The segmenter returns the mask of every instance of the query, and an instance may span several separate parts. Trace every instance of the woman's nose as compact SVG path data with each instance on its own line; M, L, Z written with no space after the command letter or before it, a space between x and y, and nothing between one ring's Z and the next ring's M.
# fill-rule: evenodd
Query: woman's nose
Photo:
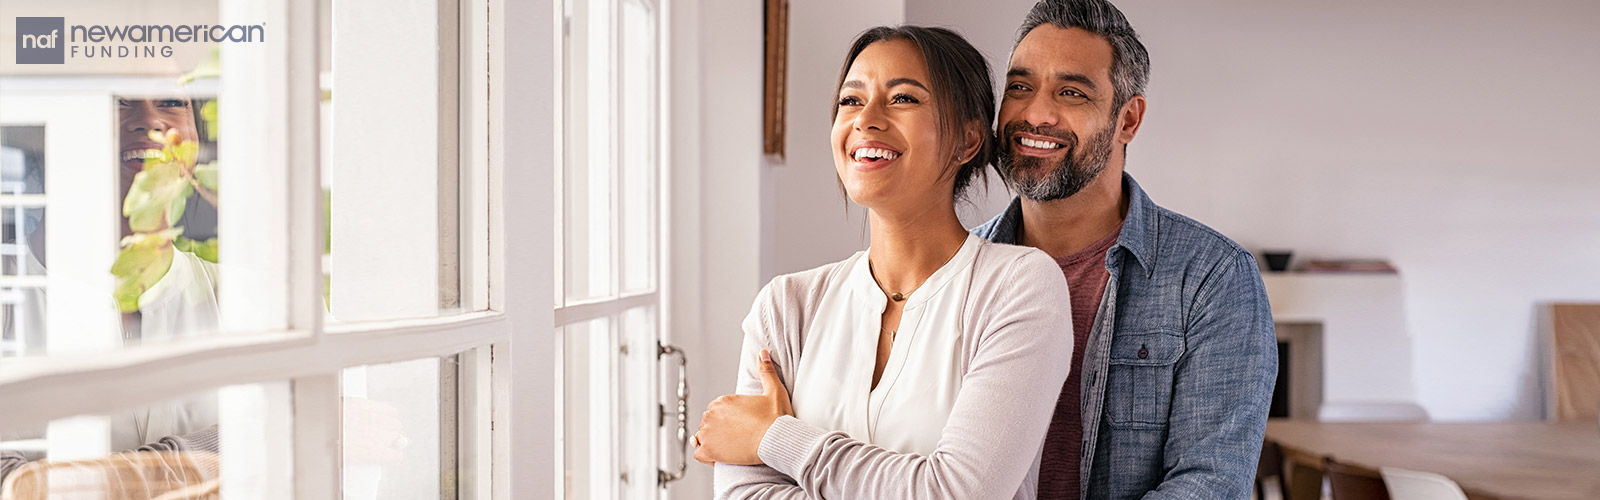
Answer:
M129 116L125 121L125 130L131 132L139 132L164 131L170 127L153 108L148 102L140 102L132 105L127 112Z
M875 130L886 130L888 123L882 106L877 103L873 102L865 105L861 111L856 115L855 128L858 130L877 129Z

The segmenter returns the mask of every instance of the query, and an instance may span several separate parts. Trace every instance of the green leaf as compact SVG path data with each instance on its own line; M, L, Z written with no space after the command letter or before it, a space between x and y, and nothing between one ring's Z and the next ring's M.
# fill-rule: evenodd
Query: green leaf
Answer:
M185 167L196 163L199 149L199 143L193 138L183 138L177 145L170 145L165 148L169 153L170 157Z
M111 272L116 278L114 295L120 311L126 313L137 311L139 307L139 299L142 294L157 283L169 270L174 256L172 238L181 233L181 229L177 229L132 235L123 239L123 248L112 265Z
M217 104L217 100L213 99L206 102L202 105L200 112L207 129L207 133L211 140L215 141L218 137Z
M136 174L128 194L124 201L123 215L129 219L130 229L139 232L153 231L176 224L182 217L186 200L192 192L192 187L182 174L182 168L179 164L170 162L152 165L147 164L144 170Z
M174 245L178 250L191 253L202 259L212 263L219 263L218 258L218 241L215 237L202 241L195 241L181 236L174 240Z
M197 165L194 170L194 176L203 187L213 192L218 192L218 171L216 162L211 162L205 164Z
M211 49L210 57L198 63L192 71L179 77L178 82L179 85L186 85L197 79L212 78L220 78L220 60L219 47L213 46Z

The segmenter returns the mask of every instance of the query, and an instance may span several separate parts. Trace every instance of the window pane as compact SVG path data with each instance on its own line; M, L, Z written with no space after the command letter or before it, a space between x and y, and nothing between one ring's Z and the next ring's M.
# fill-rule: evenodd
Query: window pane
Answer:
M221 207L279 216L287 210L280 197L264 206L246 196L250 181L231 192L223 187L240 172L270 172L278 158L260 154L264 141L281 145L281 125L267 118L281 114L254 83L283 76L259 70L242 79L230 76L264 67L271 53L283 53L285 27L270 22L263 8L220 8L217 0L185 0L181 6L103 1L7 4L7 16L16 18L17 40L31 44L45 36L50 46L29 46L61 57L59 64L10 64L0 71L0 290L25 291L26 299L10 293L4 306L10 331L0 357L107 351L134 344L164 343L283 325L285 313L271 321L243 324L224 312L228 294L218 289L224 281L243 288L232 298L255 305L249 282L283 283L283 254L269 262L226 252L231 227L233 244L256 248L255 236L282 245L283 238L252 220L223 218ZM149 26L183 27L184 32L143 29ZM219 147L222 135L231 132L227 148ZM35 339L18 349L18 338ZM28 331L16 329L25 315Z
M441 493L455 491L456 463L444 457L454 457L453 440L440 440L455 436L454 393L453 383L456 364L453 358L427 358L404 362L346 369L343 373L343 498L357 500L383 499L408 500L450 498Z
M0 206L0 257L0 276L44 275L45 243L45 233L42 229L45 220L44 208L26 208L18 206Z
M41 287L18 287L16 288L0 288L0 358L43 354L46 347L46 315L45 294Z
M123 411L59 419L39 428L0 434L0 477L19 500L39 498L213 498L220 492L225 498L232 487L241 492L253 491L255 485L288 480L286 466L272 470L268 464L284 464L288 454L287 435L276 435L265 429L288 429L289 407L287 382L226 387Z
M620 444L615 431L618 421L615 410L617 398L614 355L618 348L612 333L612 322L608 317L570 325L560 330L563 347L563 432L562 439L565 499L617 498L622 493L614 487L619 474L616 459Z
M656 470L677 466L677 461L660 462L656 460L659 450L657 443L664 429L663 424L675 430L676 406L672 399L656 389L655 373L658 368L656 318L655 306L633 308L620 315L620 342L628 348L616 350L621 354L617 372L620 378L617 384L618 412L619 416L615 432L621 439L617 446L620 454L618 465L624 471L621 497L636 498L653 498L658 488ZM661 358L661 364L670 364L675 369L676 358Z
M569 31L565 46L565 129L562 214L565 297L570 301L609 296L614 293L613 275L614 143L612 68L613 32L610 28L610 2L568 2Z
M44 142L44 127L36 125L15 125L11 126L0 126L0 195L44 194Z
M657 210L658 147L657 132L657 46L654 16L647 6L635 0L622 1L622 82L620 111L622 128L622 173L619 179L623 193L620 199L622 205L620 255L622 288L624 292L648 291L654 286Z
M458 148L458 100L456 68L460 59L455 16L433 0L399 5L387 0L325 0L332 15L326 18L332 50L323 96L323 110L331 117L321 139L328 148L323 181L329 212L327 300L332 320L344 322L429 317L460 311L461 269L468 268L459 257L463 203L488 202L462 197L461 169Z

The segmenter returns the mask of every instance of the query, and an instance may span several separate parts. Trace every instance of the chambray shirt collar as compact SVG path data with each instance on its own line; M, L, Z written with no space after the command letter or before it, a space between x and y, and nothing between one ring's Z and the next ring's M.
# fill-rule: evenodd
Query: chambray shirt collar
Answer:
M1122 229L1115 246L1124 249L1136 259L1148 277L1153 276L1158 245L1158 208L1131 175L1123 172L1123 188L1129 199ZM1004 213L972 231L995 242L1019 245L1018 231L1022 223L1022 211L1020 197L1015 197ZM1108 269L1117 270L1118 266L1113 265L1115 257L1112 252L1107 252L1106 263Z

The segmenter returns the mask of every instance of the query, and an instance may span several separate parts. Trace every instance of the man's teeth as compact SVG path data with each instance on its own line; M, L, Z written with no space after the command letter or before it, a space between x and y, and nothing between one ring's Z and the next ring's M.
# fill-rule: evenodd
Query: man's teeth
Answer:
M161 151L156 149L145 149L141 150L133 150L124 152L122 156L122 161L128 161L138 159L142 160L159 158L161 155Z
M1027 138L1019 138L1019 141L1022 145L1034 148L1043 149L1053 149L1061 147L1061 144L1053 142L1035 140Z
M861 148L856 151L855 156L856 160L874 159L893 160L899 156L899 153L890 150L879 148Z

